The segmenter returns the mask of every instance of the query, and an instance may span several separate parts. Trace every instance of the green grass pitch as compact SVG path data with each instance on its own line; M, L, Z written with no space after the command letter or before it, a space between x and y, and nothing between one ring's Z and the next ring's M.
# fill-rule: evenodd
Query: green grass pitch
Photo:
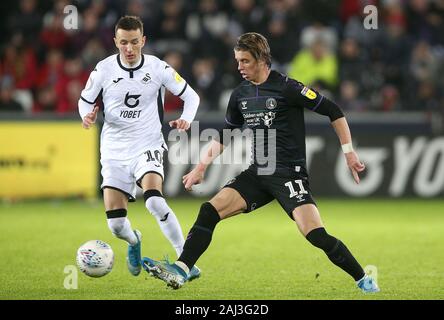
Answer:
M163 283L143 273L138 277L131 276L126 269L126 244L112 236L107 227L102 202L63 201L29 202L0 205L0 299L144 299L149 300L198 299L227 300L258 299L277 300L300 299L444 299L444 201L434 200L340 200L318 199L319 208L328 231L343 241L362 265L373 265L377 267L378 282L382 291L378 294L364 295L357 290L353 281L348 275L330 263L324 253L310 245L299 233L295 224L289 219L276 202L247 215L241 215L222 222L217 226L211 246L197 263L203 273L200 279L187 284L180 290L167 289ZM110 243L115 253L115 267L106 277L92 279L79 272L77 289L64 289L65 265L75 265L76 250L82 243L92 239L100 239ZM142 201L129 205L129 215L133 227L141 230L143 234L142 255L161 259L165 253L175 259L174 251L161 233L154 218L147 213ZM201 200L169 199L169 203L180 219L184 233L188 232L194 221L200 206Z

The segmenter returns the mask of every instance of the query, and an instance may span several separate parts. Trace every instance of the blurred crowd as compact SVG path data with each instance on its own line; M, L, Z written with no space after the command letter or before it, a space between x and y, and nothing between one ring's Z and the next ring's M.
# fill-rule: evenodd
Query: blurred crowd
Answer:
M153 54L168 62L192 85L201 97L201 111L224 110L231 90L241 81L233 55L233 46L238 36L245 32L253 31L262 33L269 39L273 57L272 68L315 88L338 103L344 110L363 111L444 111L444 0L183 0L87 0L67 1L22 0L8 3L2 13L0 41L0 111L17 111L35 113L44 111L62 113L77 112L77 101L91 71L99 60L117 52L113 40L115 23L121 15L139 15L143 21L147 42L143 53ZM78 9L78 30L67 30L63 27L67 15L63 8L71 4ZM165 111L177 111L183 106L180 99L167 93L165 104ZM368 4L377 7L377 18L370 21L376 29L365 29L364 20L371 18L363 10Z

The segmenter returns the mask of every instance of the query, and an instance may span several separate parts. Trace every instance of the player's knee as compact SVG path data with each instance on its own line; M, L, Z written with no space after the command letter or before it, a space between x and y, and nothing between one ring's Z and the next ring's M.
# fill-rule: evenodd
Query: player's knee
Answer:
M147 190L144 194L145 203L146 207L151 214L157 218L161 219L165 219L165 215L166 215L172 212L159 190Z
M153 215L157 215L165 209L166 203L165 199L160 197L149 197L151 198L147 199L145 203L146 207L151 214Z
M106 211L107 217L108 226L111 231L114 235L117 235L121 233L124 228L127 214L127 210L125 209L114 209L116 210L112 210Z
M247 205L245 201L238 192L232 189L228 188L224 188L209 201L216 210L221 218L222 219L232 216L233 213L246 211Z
M306 235L306 239L314 246L319 248L323 250L327 253L333 250L336 245L338 241L336 238L330 235L326 232L325 228L321 227L322 228L317 228L312 230Z

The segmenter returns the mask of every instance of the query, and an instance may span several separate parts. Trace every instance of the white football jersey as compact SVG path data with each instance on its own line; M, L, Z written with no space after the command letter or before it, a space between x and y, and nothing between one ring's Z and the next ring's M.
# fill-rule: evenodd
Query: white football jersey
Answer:
M184 93L188 85L173 68L163 61L152 55L141 55L141 62L133 68L127 68L121 63L119 55L115 54L99 62L96 67L91 73L87 83L81 94L81 100L92 105L101 94L104 107L104 124L102 129L100 150L102 159L126 160L136 157L151 148L158 148L164 145L164 139L161 131L163 119L163 106L165 87L175 95L179 96Z

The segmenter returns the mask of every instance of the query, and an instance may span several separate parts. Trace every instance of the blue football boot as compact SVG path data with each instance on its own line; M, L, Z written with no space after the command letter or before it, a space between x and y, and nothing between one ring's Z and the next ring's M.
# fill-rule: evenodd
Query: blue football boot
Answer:
M188 276L187 281L192 281L199 278L201 276L201 272L199 268L195 265L191 268L189 275L188 273Z
M357 287L365 293L375 293L380 291L380 290L376 282L371 276L367 275L365 275L362 279L357 282Z
M134 230L134 234L135 234L138 241L136 244L132 245L129 244L128 247L127 266L129 271L133 276L137 276L140 274L141 270L141 245L142 235L140 231L138 230Z

